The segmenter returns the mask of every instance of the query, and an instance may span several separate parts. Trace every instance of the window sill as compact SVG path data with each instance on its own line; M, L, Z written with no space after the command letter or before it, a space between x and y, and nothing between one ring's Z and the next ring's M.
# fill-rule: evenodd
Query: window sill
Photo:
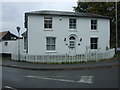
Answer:
M57 53L57 51L44 51L47 53Z
M44 31L53 31L53 29L44 29Z
M91 30L91 32L98 32L98 30Z
M92 52L98 51L98 49L91 49Z
M77 30L75 29L69 29L69 31L73 32L77 32Z

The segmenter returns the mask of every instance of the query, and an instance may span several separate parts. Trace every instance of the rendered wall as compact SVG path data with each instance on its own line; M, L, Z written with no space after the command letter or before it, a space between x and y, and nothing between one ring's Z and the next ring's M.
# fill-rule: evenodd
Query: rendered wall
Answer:
M2 52L0 53L13 54L18 54L18 40L7 40L0 42L0 43L2 46ZM22 55L23 51L23 39L21 39L20 42L20 52ZM5 42L8 42L7 46L6 44L5 46Z
M61 19L60 21L60 16L50 16L53 18L53 26L52 30L45 30L44 27L44 16L36 15L31 15L29 16L28 17L28 54L35 55L40 55L57 54L69 54L70 50L68 47L69 44L69 37L71 34L76 35L76 49L75 53L77 54L81 54L85 53L86 49L86 46L90 46L90 37L98 37L98 48L100 48L99 52L105 52L106 48L106 45L109 49L110 45L110 28L109 21L108 19L92 18L93 19L97 19L98 21L98 27L97 31L91 31L91 26L90 22L91 18L75 17L73 17L61 16L62 21ZM46 37L56 37L56 49L53 53L53 51L46 51ZM76 18L77 20L77 26L76 30L69 30L69 18ZM64 41L64 38L66 38L66 41ZM80 41L80 38L82 38L82 41ZM80 43L80 46L77 45ZM68 45L66 45L67 43Z

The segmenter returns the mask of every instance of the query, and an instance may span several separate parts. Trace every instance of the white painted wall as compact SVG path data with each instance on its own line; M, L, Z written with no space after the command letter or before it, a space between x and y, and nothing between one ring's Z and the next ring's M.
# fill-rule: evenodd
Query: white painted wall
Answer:
M40 55L57 54L69 54L69 49L67 45L66 47L66 42L69 46L69 39L68 41L69 36L72 34L75 34L77 36L76 45L76 54L81 54L85 53L86 49L86 46L90 46L90 37L97 37L99 38L98 43L98 48L100 48L100 52L105 52L106 46L109 47L110 47L110 28L109 19L96 18L94 18L98 20L98 27L97 31L91 31L91 26L90 22L91 18L76 17L72 17L77 19L77 26L76 30L69 30L69 18L73 18L71 17L65 16L61 16L62 20L60 22L60 17L58 16L50 16L53 17L53 27L51 31L49 30L44 30L44 16L42 15L29 15L28 18L28 54L35 55ZM51 36L56 37L56 51L52 52L50 52L46 51L46 38L47 36ZM66 37L67 41L64 41L64 37L65 39ZM80 42L80 38L82 38L82 41ZM80 44L80 46L78 46L78 44L79 42Z
M9 53L15 52L16 48L16 42L17 44L16 40L8 40L0 42L2 43L2 53L6 53L11 54ZM6 42L9 44L5 45L5 43Z
M13 54L17 54L18 52L18 40L4 40L6 41L2 41L0 42L1 52L0 53ZM23 39L21 39L20 42L20 52L23 53ZM6 44L5 46L5 42L8 42L7 46Z

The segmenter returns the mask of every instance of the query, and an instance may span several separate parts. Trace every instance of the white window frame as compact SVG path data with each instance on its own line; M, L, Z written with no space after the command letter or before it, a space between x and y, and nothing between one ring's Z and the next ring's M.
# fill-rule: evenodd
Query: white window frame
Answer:
M68 21L69 24L69 29L72 30L76 30L77 29L77 19L75 18L69 18L69 23ZM74 24L73 20L76 20L76 22ZM72 24L71 22L70 24L70 20L72 20ZM73 28L74 26L75 25L75 28ZM71 27L70 25L71 24Z
M100 39L98 37L90 37L90 48L92 50L97 50L98 49L98 40ZM92 44L91 40L93 38L97 39L97 42L93 43ZM93 45L97 45L96 47L97 47L97 48L91 48L92 46Z
M91 31L97 31L98 29L98 20L96 19L91 19L90 21L90 25ZM93 22L96 21L96 23L92 23L93 20ZM93 28L92 29L92 27L93 27ZM94 28L95 27L97 28Z
M56 37L50 37L46 37L46 51L55 51L56 49ZM49 44L47 40L47 39L48 38L50 38L50 40L53 38L54 38L55 42L54 40L54 43L51 43L52 42L51 40ZM49 45L50 49L48 49L48 47ZM54 49L51 48L54 46Z
M44 30L52 30L53 26L53 18L51 17L44 17L44 26ZM51 19L51 22L46 22L48 23L45 22L47 19ZM47 26L49 27L45 27L45 24L49 25ZM51 23L51 28L50 26Z

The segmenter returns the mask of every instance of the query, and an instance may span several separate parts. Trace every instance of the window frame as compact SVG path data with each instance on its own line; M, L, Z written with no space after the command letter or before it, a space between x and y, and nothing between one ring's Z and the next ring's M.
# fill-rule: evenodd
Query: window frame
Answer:
M53 26L53 18L51 17L44 17L44 29L47 30L52 30ZM47 19L52 19L48 21L47 20ZM47 24L47 28L46 26ZM49 23L49 21L50 21L50 22Z
M8 46L8 42L6 42L8 41L4 42L4 46Z
M27 37L25 35L24 40L24 50L27 50L28 46Z
M46 37L46 51L55 51L56 49L56 37L50 37ZM52 39L54 39L54 43L51 43L52 41L47 41L48 38L51 40ZM49 45L49 50L48 48ZM48 44L48 42L49 42L49 43ZM54 48L54 49L53 50L53 48Z
M98 20L96 19L91 19L90 22L90 26L92 31L94 31L98 30ZM95 21L96 21L96 22L95 23ZM92 24L92 22L93 22L93 23Z
M97 50L98 48L98 42L99 38L97 37L91 37L90 40L90 49L93 50ZM92 39L96 39L96 41L92 41ZM95 47L96 47L96 48L95 49Z
M77 19L75 18L69 18L69 29L72 30L76 30L77 28ZM75 19L75 23L74 21ZM71 20L73 21L70 21Z

